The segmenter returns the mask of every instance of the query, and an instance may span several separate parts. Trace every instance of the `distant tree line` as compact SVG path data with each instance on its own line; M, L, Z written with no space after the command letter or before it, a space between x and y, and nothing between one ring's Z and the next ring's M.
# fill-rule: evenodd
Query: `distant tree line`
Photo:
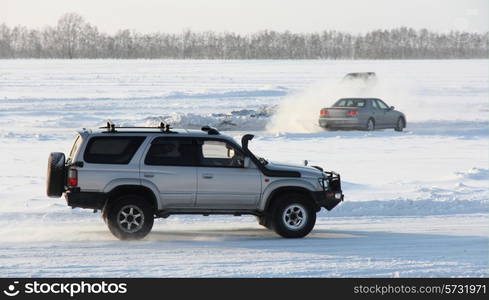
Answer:
M489 33L474 33L454 31L447 33L437 33L425 29L419 30L403 27L390 30L377 30L364 34L352 34L335 31L326 31L315 33L298 33L269 31L267 30L245 35L233 33L195 32L188 30L178 34L158 33L144 34L129 30L121 30L112 35L100 32L97 27L88 23L79 14L69 13L60 18L55 27L48 26L40 30L27 28L23 26L10 27L5 24L0 24L0 58L121 58L125 59L136 58L211 59L444 59L467 58L488 58L489 44Z

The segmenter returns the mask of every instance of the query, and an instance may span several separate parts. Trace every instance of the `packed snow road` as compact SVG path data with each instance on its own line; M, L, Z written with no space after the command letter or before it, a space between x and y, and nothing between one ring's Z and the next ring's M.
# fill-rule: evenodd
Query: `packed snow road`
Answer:
M435 276L487 276L488 216L479 214L418 217L363 217L329 218L324 214L318 220L315 230L305 239L283 239L258 225L253 217L171 217L166 220L157 221L154 230L144 241L134 242L115 241L100 219L79 215L75 218L56 221L55 214L46 216L39 215L39 221L16 229L2 223L3 242L0 252L0 263L3 276L27 277L50 276L102 276L115 277L138 276L186 277L193 276L224 277L282 277L286 276L317 277L380 276L384 277Z
M124 61L0 60L0 265L3 276L366 276L489 276L489 124L487 120L489 89L489 61L216 61ZM254 217L200 216L178 216L157 220L153 231L145 240L138 242L119 242L109 233L99 214L67 207L63 199L50 199L45 196L45 174L48 152L69 150L74 129L100 126L108 119L128 125L148 125L165 120L191 129L209 123L238 138L246 131L257 135L249 147L257 154L269 159L293 163L308 162L341 173L346 200L331 212L321 211L314 231L306 239L285 240L258 225ZM376 71L381 83L369 96L381 97L407 114L408 128L403 134L389 130L372 132L342 131L325 132L316 126L319 109L349 94L335 85L336 80L351 71Z

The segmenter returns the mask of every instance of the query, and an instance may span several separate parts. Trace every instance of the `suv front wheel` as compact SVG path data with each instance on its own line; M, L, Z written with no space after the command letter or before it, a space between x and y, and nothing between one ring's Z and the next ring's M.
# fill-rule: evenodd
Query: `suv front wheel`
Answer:
M111 233L119 239L125 240L143 239L151 230L154 222L154 214L153 207L143 198L137 195L129 195L125 196L122 196L114 200L108 208L107 219L107 224Z
M310 233L314 226L316 221L316 213L312 204L304 195L296 193L289 193L291 194L286 194L275 201L274 205L272 208L272 227L276 233L286 238L300 238L305 236Z

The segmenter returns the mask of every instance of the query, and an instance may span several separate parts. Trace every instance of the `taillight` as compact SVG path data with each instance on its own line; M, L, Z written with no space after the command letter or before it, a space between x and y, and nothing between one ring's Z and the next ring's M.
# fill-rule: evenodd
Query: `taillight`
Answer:
M327 109L321 109L320 111L320 115L323 116L325 115L329 115L329 113Z
M70 187L76 187L78 184L78 173L76 169L72 168L71 167L68 171L68 177L67 179L69 188Z
M347 115L350 116L354 116L358 115L358 111L356 110L351 110L347 112Z

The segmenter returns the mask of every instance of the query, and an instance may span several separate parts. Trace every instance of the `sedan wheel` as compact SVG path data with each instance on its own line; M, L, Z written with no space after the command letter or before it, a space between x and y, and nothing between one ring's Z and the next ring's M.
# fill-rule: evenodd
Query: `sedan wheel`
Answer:
M373 119L369 119L367 123L366 128L367 131L371 131L375 130L375 124Z
M397 122L395 129L394 127L395 131L402 132L405 126L405 124L403 118L399 118Z

